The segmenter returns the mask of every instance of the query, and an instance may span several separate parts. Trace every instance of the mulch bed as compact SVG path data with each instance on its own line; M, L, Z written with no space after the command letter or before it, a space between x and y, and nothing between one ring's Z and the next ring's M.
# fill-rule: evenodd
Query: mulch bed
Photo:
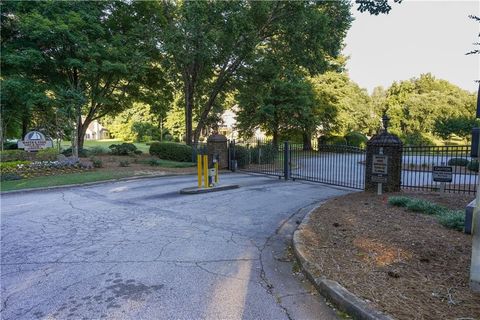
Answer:
M337 281L356 295L370 302L379 310L387 313L397 319L480 319L480 294L473 294L468 287L472 238L468 235L442 227L433 217L407 211L403 208L388 206L387 197L361 192L333 199L324 204L312 214L309 224L303 234L303 239L309 248L307 254L317 265L317 276L322 276ZM426 199L453 209L462 209L473 199L472 195L437 193L403 192L398 194Z

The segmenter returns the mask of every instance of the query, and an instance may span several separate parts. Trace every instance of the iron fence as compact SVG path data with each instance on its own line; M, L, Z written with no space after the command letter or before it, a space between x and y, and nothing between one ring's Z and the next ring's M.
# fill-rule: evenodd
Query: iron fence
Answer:
M324 145L313 142L311 146L305 146L302 144L290 144L290 175L292 179L304 180L358 189L364 189L365 167L365 158L366 156L365 149L346 145Z
M417 146L415 147L403 147L402 158L402 170L401 187L405 189L422 190L444 190L445 192L464 193L476 193L478 166L478 161L470 157L470 146ZM433 181L433 170L434 166L446 166L451 167L452 173L452 182L446 182L442 187L442 183Z
M230 159L236 161L236 168L241 171L266 174L280 177L284 177L284 145L275 145L272 141L259 139L254 142L242 142L230 141Z

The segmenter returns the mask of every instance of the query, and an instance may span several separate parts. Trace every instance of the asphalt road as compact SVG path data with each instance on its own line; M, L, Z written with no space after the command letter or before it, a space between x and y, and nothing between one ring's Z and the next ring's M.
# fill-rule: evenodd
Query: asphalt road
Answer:
M195 178L190 176L126 181L93 186L1 196L1 319L297 319L335 319L335 314L301 277L292 273L293 262L288 252L288 245L296 225L307 211L320 201L349 191L313 183L287 182L269 177L238 174L228 174L221 177L223 183L238 183L242 188L223 192L193 195L181 195L177 192L182 188L195 185Z

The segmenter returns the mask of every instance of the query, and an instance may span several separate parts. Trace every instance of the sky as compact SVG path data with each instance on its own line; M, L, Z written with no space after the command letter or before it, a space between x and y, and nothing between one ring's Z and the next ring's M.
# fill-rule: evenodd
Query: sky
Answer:
M447 80L466 90L474 92L478 91L478 84L473 81L480 78L480 55L464 55L475 48L473 42L479 42L480 24L467 16L472 15L480 16L480 1L476 0L463 1L455 0L446 1L404 0L401 4L393 3L392 9L388 15L373 16L366 12L362 13L358 12L355 5L351 10L355 18L347 35L343 54L349 56L347 67L350 78L371 93L374 87L378 86L389 87L393 81L406 80L424 73L432 73L435 77Z

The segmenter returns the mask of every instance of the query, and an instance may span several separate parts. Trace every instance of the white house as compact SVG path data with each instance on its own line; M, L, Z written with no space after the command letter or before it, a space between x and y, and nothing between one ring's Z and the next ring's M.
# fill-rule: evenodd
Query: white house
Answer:
M85 140L96 140L109 139L110 137L109 130L104 127L96 120L93 120L89 125L86 131L85 136Z

